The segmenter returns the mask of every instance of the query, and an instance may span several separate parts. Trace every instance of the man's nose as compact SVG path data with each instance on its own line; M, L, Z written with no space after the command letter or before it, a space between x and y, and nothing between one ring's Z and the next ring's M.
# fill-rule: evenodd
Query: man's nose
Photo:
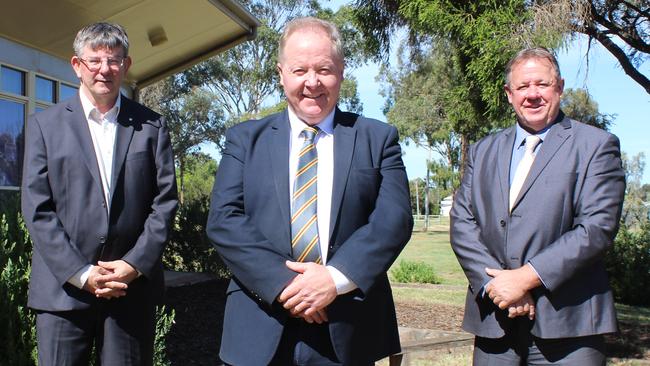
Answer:
M306 86L311 87L317 87L319 83L319 81L318 76L316 72L308 72L305 76L305 82Z

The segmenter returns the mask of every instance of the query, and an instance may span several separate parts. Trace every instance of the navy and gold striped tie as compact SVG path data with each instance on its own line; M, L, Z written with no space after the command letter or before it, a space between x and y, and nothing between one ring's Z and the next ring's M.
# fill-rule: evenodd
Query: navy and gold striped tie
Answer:
M317 172L318 160L317 153L314 142L315 137L318 133L318 129L313 127L307 127L300 134L305 140L298 158L298 164L294 184L294 191L292 201L292 214L291 221L292 243L292 251L294 259L299 262L312 262L321 263L320 249L317 222Z

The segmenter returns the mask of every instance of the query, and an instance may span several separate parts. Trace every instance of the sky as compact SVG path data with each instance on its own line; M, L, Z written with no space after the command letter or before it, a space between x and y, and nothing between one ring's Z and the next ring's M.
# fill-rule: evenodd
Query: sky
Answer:
M650 183L650 95L640 86L625 74L615 58L599 44L592 45L588 62L585 56L587 45L586 37L579 37L566 48L557 54L562 76L565 80L565 88L583 88L588 90L593 100L598 102L599 112L616 115L610 131L619 137L622 151L633 157L642 151L645 155L646 167L643 178L643 183ZM384 98L379 94L380 86L374 79L378 72L378 65L370 64L353 71L359 84L358 89L363 106L363 115L383 121L387 120L382 112ZM426 176L427 150L415 147L412 143L408 146L402 144L404 152L403 157L409 179ZM641 69L645 76L650 76L650 62L646 62Z
M650 94L625 74L615 58L597 42L592 44L588 60L585 56L588 44L585 36L579 36L567 47L557 54L562 76L565 80L565 88L582 88L587 89L593 100L598 103L600 113L615 114L610 131L619 137L621 144L621 150L631 157L641 152L645 154L646 167L641 183L650 183ZM379 93L381 86L375 81L379 68L377 64L370 63L353 71L358 83L358 91L363 107L363 115L383 121L387 120L382 111L385 99ZM404 152L403 158L409 179L426 176L426 162L429 156L428 150L416 147L412 144L401 144ZM348 1L342 0L332 0L323 4L335 10ZM641 72L650 77L650 61L642 65ZM206 151L219 159L214 147L207 147Z

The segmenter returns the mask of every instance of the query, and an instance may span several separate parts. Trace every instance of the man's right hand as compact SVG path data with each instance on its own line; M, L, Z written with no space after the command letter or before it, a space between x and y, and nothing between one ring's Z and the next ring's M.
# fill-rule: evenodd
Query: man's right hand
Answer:
M111 274L109 270L97 265L93 266L85 283L83 289L89 292L99 298L104 298L108 299L120 297L126 295L127 284L116 282L112 282L109 284L97 281L102 277Z

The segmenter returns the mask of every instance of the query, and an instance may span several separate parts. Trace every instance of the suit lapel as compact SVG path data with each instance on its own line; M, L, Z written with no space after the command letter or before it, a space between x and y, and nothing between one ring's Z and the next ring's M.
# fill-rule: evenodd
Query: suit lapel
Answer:
M356 139L356 132L351 121L346 121L342 119L343 115L337 108L334 118L334 165L332 194L331 203L330 222L329 229L330 233L329 237L332 238L334 228L342 202L350 170Z
M116 129L115 146L113 158L113 165L112 170L110 199L112 202L112 198L117 187L118 178L121 173L128 150L134 131L133 122L134 118L131 114L132 109L128 107L130 101L126 98L122 96L120 110L117 119L118 124Z
M79 96L71 99L66 108L70 115L70 126L71 133L77 139L79 148L84 162L91 174L100 192L103 192L103 188L102 183L91 134L88 126L88 122L83 110Z
M570 119L564 118L559 122L554 124L549 131L534 161L530 171L524 182L519 194L516 200L515 205L522 199L533 184L540 176L544 169L557 153L560 148L571 135L571 124Z
M510 172L510 166L512 158L512 153L515 137L516 139L516 129L514 126L505 130L505 131L500 143L498 145L498 150L497 154L498 160L498 172L501 196L501 202L503 203L503 207L506 213L509 209Z
M271 125L271 135L268 144L269 149L268 153L271 168L270 173L274 182L277 197L282 217L287 220L281 220L285 226L284 230L288 238L290 238L290 217L289 176L289 162L290 132L288 114L286 110L279 115Z

